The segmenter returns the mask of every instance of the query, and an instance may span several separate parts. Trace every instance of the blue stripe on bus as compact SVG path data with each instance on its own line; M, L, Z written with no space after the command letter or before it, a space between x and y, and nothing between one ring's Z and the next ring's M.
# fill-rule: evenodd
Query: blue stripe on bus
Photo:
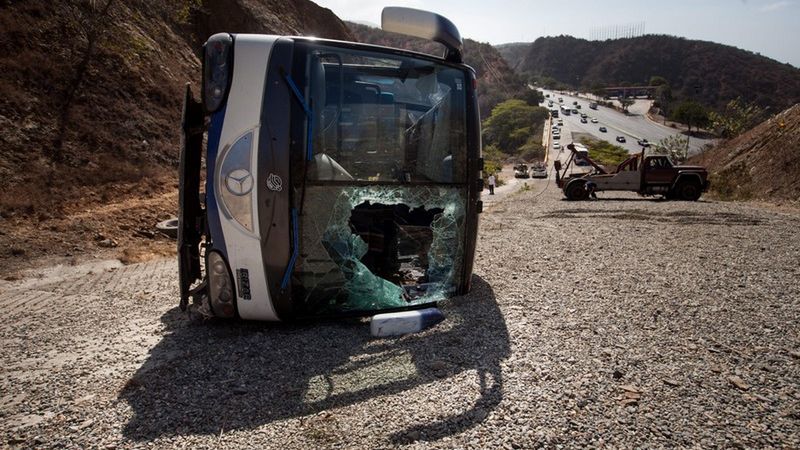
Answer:
M228 259L224 236L222 230L218 206L216 197L215 182L215 174L216 160L219 153L219 147L227 105L225 105L211 116L208 134L207 155L206 211L210 236L214 248L220 251L224 256L227 261Z
M291 211L292 233L292 253L281 283L281 289L285 289L287 287L290 280L299 251L298 222L297 210L293 207Z

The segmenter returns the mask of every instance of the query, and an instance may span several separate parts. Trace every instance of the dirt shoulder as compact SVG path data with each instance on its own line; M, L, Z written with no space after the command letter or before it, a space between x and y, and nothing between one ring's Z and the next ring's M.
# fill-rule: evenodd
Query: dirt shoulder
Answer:
M77 200L80 206L66 205L63 213L40 213L35 216L20 216L0 217L0 279L11 280L22 278L26 270L57 265L75 265L88 260L117 258L128 264L175 254L175 240L157 231L155 225L159 222L177 215L177 184L173 179L165 177L159 184L159 188L145 193L141 188L144 183L108 186L103 188L117 191L114 196L119 199L104 204L86 199Z

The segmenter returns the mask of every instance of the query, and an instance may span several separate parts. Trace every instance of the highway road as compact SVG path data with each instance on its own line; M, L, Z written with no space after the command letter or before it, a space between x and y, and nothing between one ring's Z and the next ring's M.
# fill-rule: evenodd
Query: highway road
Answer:
M678 130L650 121L644 114L647 108L644 100L630 108L631 113L627 115L607 107L599 106L596 111L589 108L590 100L547 90L542 90L544 94L549 94L551 98L546 98L542 106L548 107L548 100L553 100L553 108L563 104L572 107L575 100L581 107L578 113L586 113L589 119L596 118L599 123L592 123L588 118L586 124L581 123L579 115L561 116L569 132L589 133L596 138L608 141L623 147L630 153L638 153L642 149L636 142L643 137L653 144L667 137L678 134ZM690 137L690 154L696 153L713 140ZM570 141L569 133L562 133L562 140L564 145ZM625 136L627 143L620 143L615 140L617 136ZM607 132L598 131L600 127L607 127ZM559 97L563 98L563 103L558 102Z

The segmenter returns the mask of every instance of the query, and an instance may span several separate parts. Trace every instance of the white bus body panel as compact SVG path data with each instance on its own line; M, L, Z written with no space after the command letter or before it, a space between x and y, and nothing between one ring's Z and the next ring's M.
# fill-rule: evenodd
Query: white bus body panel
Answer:
M267 66L272 48L279 36L236 34L234 41L234 50L233 77L226 104L227 104L219 146L219 152L231 145L241 136L252 129L253 141L251 149L251 173L254 183L252 200L253 222L253 234L228 217L222 206L222 199L218 197L218 210L230 267L237 285L239 281L236 276L238 269L247 269L249 273L251 300L239 298L240 288L236 293L238 313L242 319L273 321L279 320L270 298L263 259L257 206L260 181L258 169L258 158L259 128ZM223 177L217 177L215 190L225 189ZM223 158L217 158L215 173L219 173Z

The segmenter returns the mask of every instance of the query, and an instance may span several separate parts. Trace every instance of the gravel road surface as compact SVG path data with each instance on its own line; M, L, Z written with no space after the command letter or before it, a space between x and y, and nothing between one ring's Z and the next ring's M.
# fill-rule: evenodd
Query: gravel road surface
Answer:
M441 304L448 320L422 333L391 339L371 339L366 320L289 324L191 322L177 308L176 265L171 259L126 266L114 264L61 268L0 285L0 304L7 315L0 329L0 447L13 448L490 448L681 447L798 448L800 444L800 237L797 215L749 205L702 201L694 203L653 201L622 193L614 199L577 203L564 201L553 185L537 197L547 180L527 180L532 189L507 195L488 205L483 216L472 293Z

